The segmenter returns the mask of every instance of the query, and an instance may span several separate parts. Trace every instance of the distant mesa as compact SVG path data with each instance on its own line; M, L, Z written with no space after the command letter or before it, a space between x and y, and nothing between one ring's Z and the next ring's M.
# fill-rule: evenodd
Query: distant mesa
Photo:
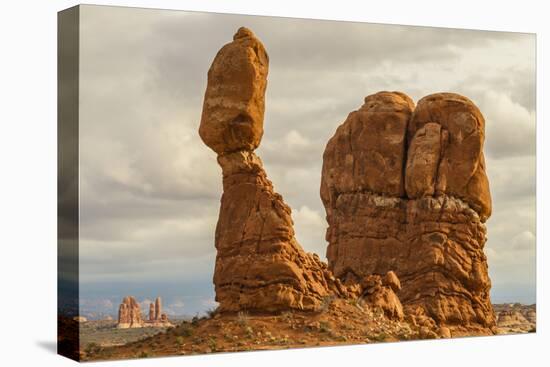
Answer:
M73 320L80 323L83 323L88 321L86 317L82 316L77 316L73 317Z
M532 332L536 330L536 305L524 305L516 303L514 304L500 304L494 305L496 316L497 314L497 324L500 334L521 333Z
M149 310L149 316L147 320L142 319L140 305L133 296L125 296L119 307L117 327L122 329L129 328L158 327L169 327L174 325L168 320L167 314L162 313L162 307L161 298L157 297L154 303L150 303Z

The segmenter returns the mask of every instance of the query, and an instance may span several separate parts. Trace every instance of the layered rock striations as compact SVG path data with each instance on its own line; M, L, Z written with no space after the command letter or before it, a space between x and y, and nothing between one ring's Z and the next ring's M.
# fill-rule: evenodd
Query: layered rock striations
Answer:
M230 43L226 45L218 52L208 73L208 80L199 132L203 142L218 154L217 159L223 174L223 192L215 237L215 245L217 252L214 275L215 292L220 312L234 312L242 310L272 312L290 309L312 311L320 308L324 297L345 292L339 280L334 277L316 255L305 253L295 238L290 208L279 194L275 192L259 158L253 151L259 146L263 132L264 99L267 83L268 57L263 45L249 29L240 28Z
M392 270L401 280L401 288L397 293L404 309L412 314L425 314L438 324L450 326L455 336L463 332L491 334L495 324L494 315L489 297L490 282L483 248L486 240L486 228L484 223L491 213L491 201L483 154L484 119L477 107L467 98L452 93L439 93L422 98L416 107L410 98L400 92L381 92L367 97L363 106L357 111L352 112L329 141L324 152L321 186L321 197L325 207L329 226L327 232L329 269L347 284L359 283L372 274L382 275Z

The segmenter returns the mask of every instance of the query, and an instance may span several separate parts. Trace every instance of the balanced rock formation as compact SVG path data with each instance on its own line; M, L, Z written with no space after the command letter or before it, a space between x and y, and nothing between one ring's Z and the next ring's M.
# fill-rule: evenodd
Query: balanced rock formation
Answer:
M117 328L139 328L144 326L144 323L142 319L140 307L138 303L135 298L130 296L126 296L123 300L119 307Z
M247 28L241 27L233 37L233 41L220 49L215 58L208 72L208 84L205 95L199 133L203 141L218 154L234 152L241 150L252 151L259 146L263 133L263 123L269 59L264 47L260 40Z
M263 133L264 98L267 84L268 57L264 47L251 31L241 27L233 38L233 42L226 45L218 52L208 73L208 80L199 132L203 142L218 154L217 159L223 174L223 193L215 237L215 246L217 250L214 277L216 296L220 312L234 312L242 310L275 312L290 309L312 311L320 308L324 297L345 292L340 282L336 280L316 255L305 253L295 238L290 208L275 191L263 168L262 162L253 150L259 146Z
M486 240L486 228L484 223L491 213L491 201L483 154L484 119L477 107L467 98L451 93L434 94L421 99L416 107L410 98L400 92L381 92L367 97L359 110L351 113L327 144L323 157L321 195L329 225L327 232L329 268L346 284L359 283L367 276L394 271L400 280L402 288L397 294L406 311L416 312L419 307L440 326L451 327L454 336L464 333L490 334L496 324L489 296L490 282L483 248Z

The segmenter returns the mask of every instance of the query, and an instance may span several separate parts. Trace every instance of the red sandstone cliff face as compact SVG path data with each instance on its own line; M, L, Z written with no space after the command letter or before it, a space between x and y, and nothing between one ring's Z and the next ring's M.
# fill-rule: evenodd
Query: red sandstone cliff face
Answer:
M261 160L253 151L260 143L263 131L264 97L267 83L268 57L263 46L250 30L241 27L234 37L234 41L224 46L215 58L209 72L199 133L204 143L218 154L218 162L223 172L223 193L215 240L217 252L214 276L215 290L220 312L233 312L243 310L274 312L288 309L315 311L322 305L323 298L332 294L343 294L345 290L316 255L305 253L294 237L291 209L275 191L264 170Z
M490 282L483 248L486 240L485 221L491 214L491 201L483 154L484 120L476 106L467 98L449 93L436 94L422 98L415 109L411 99L399 92L381 92L365 98L365 103L359 110L351 113L327 144L323 158L321 193L329 225L327 232L329 268L348 285L359 281L372 274L383 274L393 270L401 281L402 289L397 293L405 309L412 314L425 313L439 324L452 326L454 331L489 333L496 323L489 297Z

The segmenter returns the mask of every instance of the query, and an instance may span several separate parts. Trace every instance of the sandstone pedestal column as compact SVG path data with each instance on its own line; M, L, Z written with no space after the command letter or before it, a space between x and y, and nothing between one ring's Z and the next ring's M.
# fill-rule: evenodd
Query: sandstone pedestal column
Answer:
M253 151L259 146L263 133L264 100L267 83L268 67L268 56L262 44L251 31L241 27L233 38L233 42L226 45L218 52L208 73L208 81L199 131L202 141L217 153L223 176L223 192L215 239L217 253L214 276L215 290L220 312L234 312L242 310L272 312L290 309L314 310L319 308L324 297L330 294L340 294L343 288L317 256L305 253L295 239L290 208L275 191L265 172L261 160Z

